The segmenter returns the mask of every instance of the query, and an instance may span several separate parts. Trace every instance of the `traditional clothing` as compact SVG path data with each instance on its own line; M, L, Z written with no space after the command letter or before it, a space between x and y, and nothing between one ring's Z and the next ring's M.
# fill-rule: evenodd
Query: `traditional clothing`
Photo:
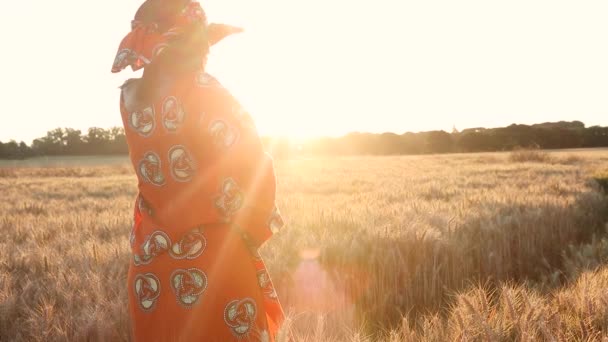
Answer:
M154 96L147 102L138 97L138 87L145 85L146 79L128 81L123 88L120 107L131 160L137 174L139 191L134 210L134 224L130 239L133 255L128 278L130 311L134 341L272 341L283 318L283 312L269 276L256 249L284 224L275 203L275 178L271 158L265 154L251 117L219 82L204 71L204 58L199 66L171 74L171 68L160 69L158 87L154 89ZM194 25L203 30L208 42L214 43L224 37L228 25L207 25L205 15L197 1L180 1L185 4L166 16L161 6L151 11L157 15L137 15L130 32L121 43L112 70L118 72L129 66L135 70L153 65L174 42L183 41L188 28ZM158 0L156 4L173 2Z

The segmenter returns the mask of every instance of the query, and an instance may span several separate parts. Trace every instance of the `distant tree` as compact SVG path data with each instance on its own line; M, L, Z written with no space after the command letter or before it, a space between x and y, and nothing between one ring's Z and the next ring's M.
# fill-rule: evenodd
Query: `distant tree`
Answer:
M68 128L64 129L65 152L66 154L75 155L79 155L85 153L85 144L82 137L82 132L79 130Z
M33 156L33 152L31 149L25 142L21 141L19 144L19 154L21 158L27 158Z
M402 135L401 138L403 146L402 154L420 154L425 153L424 149L426 144L425 138L422 133L417 133L407 132Z
M88 129L88 133L85 138L87 146L87 152L98 154L103 154L107 148L110 140L110 133L102 128L94 127Z
M38 139L35 139L31 147L39 154L44 155L62 155L66 153L66 136L65 131L61 128L57 128L47 132L46 136Z
M525 148L538 146L538 142L533 130L531 126L525 125L520 125L514 124L504 128L500 128L496 130L500 139L503 143L503 150L511 150L515 148L523 147Z
M499 144L496 144L497 138L496 140L495 135L490 132L480 131L470 131L458 135L457 142L458 150L462 152L482 152L495 151L499 148Z
M19 152L19 146L17 142L13 140L12 140L5 144L5 150L9 158L14 159L20 159Z
M452 136L448 133L444 131L432 131L426 133L425 152L430 153L446 153L454 151L454 142Z
M363 154L365 155L369 154L373 154L375 142L374 134L366 133L355 132L348 134L341 139L341 148L344 154L351 155Z
M120 127L112 127L109 131L110 142L110 146L109 153L112 154L128 154L128 147L124 130L124 128Z
M405 148L405 145L402 137L394 133L387 132L381 134L378 138L376 149L377 154L384 155L391 155L402 154Z
M608 146L608 127L593 126L588 128L583 132L582 139L582 147L604 147Z
M0 142L0 159L10 159L9 156L8 147L7 149L7 144L5 143Z
M0 159L23 159L28 157L32 155L31 149L22 141L19 143L13 140L12 140L4 144L0 142Z
M554 129L558 128L559 129L580 130L585 129L585 124L579 121L565 122L567 121L561 121L557 122L550 122L532 125L533 128L537 128Z

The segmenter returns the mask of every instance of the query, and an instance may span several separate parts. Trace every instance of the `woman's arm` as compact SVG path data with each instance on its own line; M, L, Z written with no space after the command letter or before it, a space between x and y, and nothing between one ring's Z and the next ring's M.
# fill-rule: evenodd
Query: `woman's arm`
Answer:
M276 181L273 160L265 151L259 135L251 117L225 89L219 87L212 90L208 89L201 99L205 104L206 115L201 127L204 131L202 145L211 146L213 151L206 155L210 164L217 168L219 175L219 187L220 193L217 203L221 214L234 228L239 230L245 238L258 248L283 224L275 204L276 197Z

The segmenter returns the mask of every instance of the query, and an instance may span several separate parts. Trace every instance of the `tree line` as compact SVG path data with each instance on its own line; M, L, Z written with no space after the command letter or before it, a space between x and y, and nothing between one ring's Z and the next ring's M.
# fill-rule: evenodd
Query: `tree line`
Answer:
M23 159L36 156L67 156L90 155L112 155L127 154L128 151L124 129L120 127L115 127L107 129L92 127L85 134L80 130L69 128L57 128L46 133L46 136L35 139L29 146L23 142L18 143L13 140L6 143L0 142L0 159Z
M580 120L571 122L559 122L530 125L522 125L514 124L507 127L495 128L472 128L459 131L455 129L450 133L443 131L432 131L416 133L407 132L403 134L387 133L378 134L366 133L351 133L339 138L326 138L316 139L296 146L287 139L267 139L267 144L275 156L285 156L294 154L315 155L384 155L450 153L469 152L484 152L507 151L523 148L536 149L560 149L583 148L608 147L608 127L593 126L587 128Z
M351 133L341 137L332 138L328 137L316 139L300 144L296 144L286 138L262 138L270 153L276 157L285 157L293 155L383 155L505 151L522 148L558 149L579 148L608 147L608 127L595 126L587 127L580 121L524 125L513 124L507 127L495 128L472 128L454 132L436 131L398 134L392 133L375 134L371 133ZM106 129L93 127L83 134L80 130L59 128L47 132L46 136L34 140L29 146L23 142L11 141L7 143L0 142L0 159L19 159L37 156L94 155L128 154L124 130L120 127Z

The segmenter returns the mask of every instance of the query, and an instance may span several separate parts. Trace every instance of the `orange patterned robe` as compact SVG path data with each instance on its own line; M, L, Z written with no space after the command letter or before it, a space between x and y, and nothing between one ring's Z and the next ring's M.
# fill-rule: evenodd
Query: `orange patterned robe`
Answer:
M164 87L163 95L154 102L135 110L128 110L125 104L125 90L121 99L121 113L129 146L130 157L138 178L139 194L135 204L133 229L130 238L133 256L128 275L130 313L135 341L273 341L283 317L283 312L269 275L256 249L284 224L275 205L275 180L271 157L265 154L252 119L226 89L202 68L182 74ZM175 28L162 35L136 23L132 31L122 42L113 67L115 73L129 66L137 70L152 61L162 46L179 32L179 19ZM197 2L193 2L179 15L184 21L199 20L204 14Z

